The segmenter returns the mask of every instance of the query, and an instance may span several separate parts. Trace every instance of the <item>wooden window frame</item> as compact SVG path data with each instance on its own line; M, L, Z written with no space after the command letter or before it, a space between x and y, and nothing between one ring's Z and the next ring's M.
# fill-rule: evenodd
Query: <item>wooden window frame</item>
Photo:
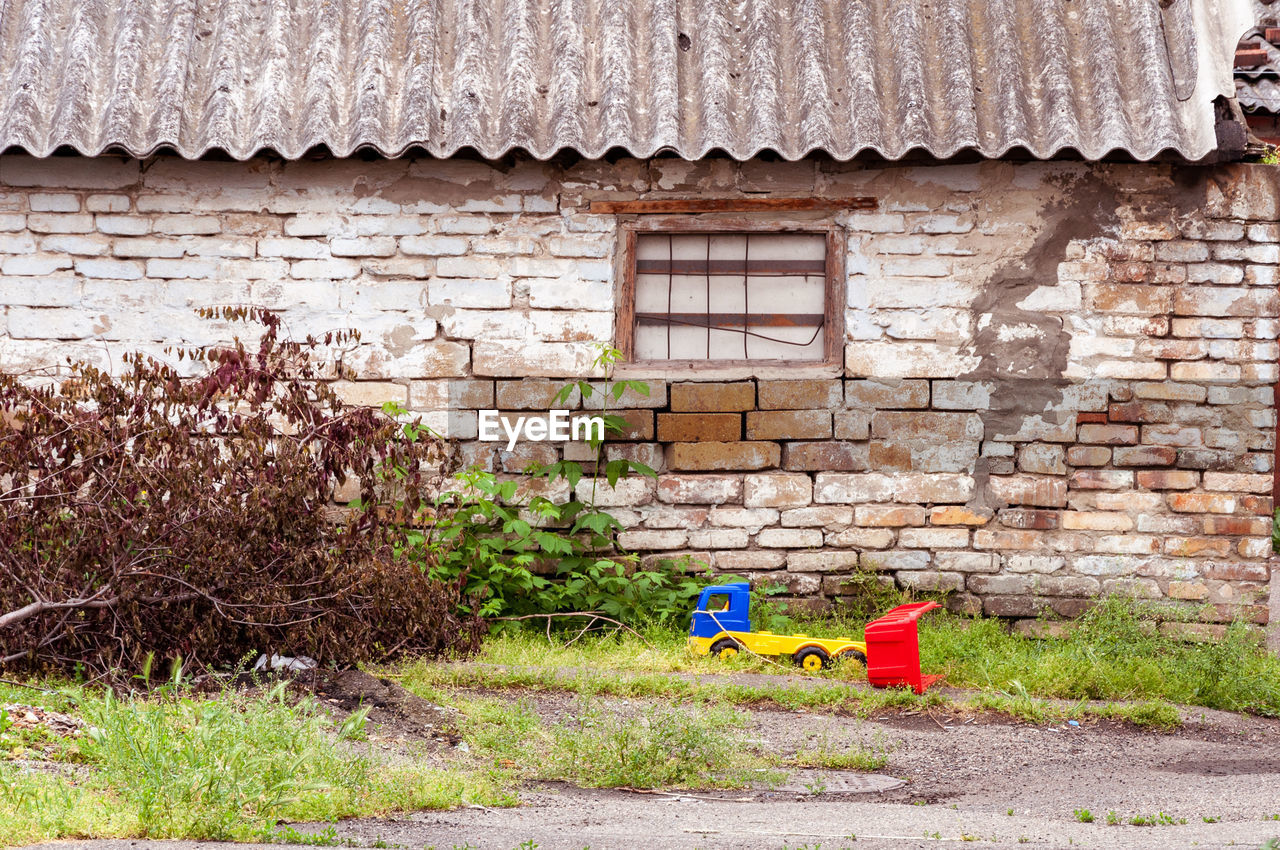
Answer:
M845 334L845 234L843 228L827 220L803 221L785 221L697 216L674 216L636 219L620 223L619 279L620 283L616 307L616 346L622 353L621 374L708 379L771 375L776 372L782 377L835 377L843 374ZM824 291L824 347L822 359L785 361L762 359L703 360L675 359L635 360L636 250L639 234L679 234L738 235L747 233L776 234L825 234L826 244Z

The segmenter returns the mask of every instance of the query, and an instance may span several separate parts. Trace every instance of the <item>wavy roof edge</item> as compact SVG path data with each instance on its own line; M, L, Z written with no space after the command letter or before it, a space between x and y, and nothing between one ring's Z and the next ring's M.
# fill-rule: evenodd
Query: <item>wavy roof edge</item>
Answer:
M542 161L568 150L592 160L619 149L642 159L668 152L692 161L717 153L745 161L768 151L790 162L820 153L841 161L872 154L893 162L918 152L943 160L968 152L994 160L1020 149L1041 160L1075 153L1090 161L1122 155L1143 161L1170 155L1201 162L1217 151L1214 99L1233 96L1232 60L1238 37L1256 21L1250 0L1088 0L1074 5L1028 0L736 0L217 0L3 0L0 4L0 150L18 149L43 157L68 148L88 157L118 151L141 158L170 150L189 160L222 154L241 161L268 153L295 160L321 148L340 159L368 151L395 159L418 150L442 159L470 150L492 160L520 151Z

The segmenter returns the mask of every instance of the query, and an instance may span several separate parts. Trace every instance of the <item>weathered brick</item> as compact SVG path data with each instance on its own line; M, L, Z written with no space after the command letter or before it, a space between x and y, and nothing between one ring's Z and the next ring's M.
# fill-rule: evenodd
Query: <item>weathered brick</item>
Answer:
M971 508L960 506L933 507L929 513L929 522L934 525L954 525L981 526L987 524L995 514L988 508Z
M825 410L783 410L779 411L754 411L746 413L746 430L748 439L771 440L808 440L829 439L832 434L832 417L830 412Z
M988 616L1013 617L1035 617L1041 614L1047 607L1047 601L1034 597L1033 596L988 596L982 599L982 613Z
M787 554L787 570L797 572L847 572L857 568L860 556L857 552L843 551L824 551L820 552L791 552Z
M898 545L907 548L948 549L963 549L969 545L969 531L967 527L958 526L956 527L930 527L904 528L899 534Z
M860 562L863 568L878 571L921 570L929 567L932 559L930 553L920 550L890 550L871 553L864 552Z
M1058 528L1061 523L1060 515L1058 511L1030 509L1002 509L998 514L1000 523L1006 527L1020 529L1049 530Z
M741 501L743 484L741 476L717 475L668 475L658 479L657 496L660 502L679 504L721 504Z
M869 437L870 429L870 413L862 411L839 411L834 414L834 437L839 440L865 440Z
M499 381L494 384L495 407L504 410L531 410L544 411L552 409L577 409L580 396L576 389L563 401L557 401L557 396L565 386L564 382L547 380L525 379L513 381Z
M1203 517L1203 530L1205 534L1214 535L1268 535L1271 530L1271 521L1264 518L1208 515Z
M1202 429L1195 427L1187 427L1174 424L1164 425L1146 425L1142 427L1142 444L1161 445L1181 447L1196 447L1204 445Z
M1178 291L1173 304L1173 314L1180 316L1229 317L1275 316L1280 308L1280 301L1275 292L1264 289L1241 287L1189 287Z
M1148 316L1154 314L1168 313L1173 304L1174 292L1173 287L1109 283L1090 283L1085 286L1086 303L1096 310L1102 312L1128 313Z
M1186 470L1139 470L1136 475L1137 486L1152 490L1179 489L1193 489L1199 482L1199 474L1195 472Z
M1073 466L1103 466L1109 463L1111 459L1111 449L1098 446L1072 446L1067 449L1067 462Z
M763 380L759 382L758 391L759 407L763 410L806 410L813 409L830 410L841 406L844 392L842 383L838 378L828 379L794 380L784 381Z
M787 508L807 506L813 501L814 484L808 475L787 473L747 475L744 481L744 505L749 508Z
M997 575L971 574L968 579L968 586L971 591L981 594L1019 594L1032 592L1035 584L1035 579L1029 576L1021 575Z
M720 506L712 509L708 515L708 521L711 525L725 527L738 527L750 529L754 533L764 527L777 524L779 520L779 511L774 508L744 508L728 506Z
M914 572L903 571L896 575L903 586L919 591L938 592L951 592L963 590L964 586L964 578L961 574L928 570Z
M657 439L666 442L699 442L708 441L729 442L741 439L742 433L742 416L737 413L701 413L695 414L673 413L657 413Z
M998 557L992 553L944 551L935 553L934 558L934 564L938 569L953 572L976 573L993 573L998 571L999 567Z
M675 383L670 386L670 409L674 412L730 412L752 410L755 405L755 388L752 382L737 382L733 383Z
M1121 512L1097 511L1065 511L1061 517L1063 528L1073 530L1120 531L1128 531L1134 529L1134 520L1126 514Z
M1022 448L1018 453L1017 460L1018 468L1024 472L1051 475L1065 475L1067 471L1065 460L1065 451L1063 446L1056 444L1032 443Z
M820 503L850 504L864 502L888 501L894 497L895 481L889 476L878 473L819 473L815 476L813 490L813 501Z
M729 572L744 572L777 570L783 568L786 564L787 556L785 552L764 550L753 550L751 551L724 552L715 554L715 564L718 569Z
M636 515L642 518L642 523L645 528L662 529L681 529L688 530L702 528L706 523L710 511L706 507L692 508L683 506L675 507L668 507L664 505L650 506Z
M729 442L672 443L668 446L667 459L668 466L675 470L702 471L727 471L764 469L779 466L781 452L777 443L743 441Z
M1034 531L1020 530L979 529L974 532L973 545L975 549L1026 550L1039 548L1042 542L1042 535Z
M702 529L689 531L688 546L700 549L739 549L746 548L749 544L749 534L745 529L735 528L717 528L715 529Z
M1013 505L1028 505L1042 507L1060 507L1066 505L1067 491L1067 483L1065 479L1057 478L1043 478L1023 476L1006 477L1002 476L991 476L987 483L987 493L990 500L999 503Z
M1080 469L1072 473L1068 484L1071 489L1085 490L1092 489L1108 489L1112 490L1125 489L1132 486L1134 479L1134 472L1130 470L1086 469Z
M1107 445L1119 445L1134 444L1138 442L1139 431L1138 427L1130 425L1112 425L1084 424L1079 427L1078 436L1079 442Z
M813 548L823 546L823 534L821 530L808 528L767 528L760 531L756 537L756 541L759 546L766 548Z
M386 402L392 402L402 405L406 404L408 399L408 387L402 384L387 382L363 381L358 382L338 381L330 386L344 403L350 405L379 407Z
M1203 475L1203 486L1205 490L1230 492L1263 494L1271 492L1273 481L1272 475L1230 473L1211 471L1206 471Z
M1237 500L1234 495L1215 493L1203 493L1173 492L1168 494L1166 498L1170 508L1176 512L1230 514L1236 512Z
M685 531L674 529L667 530L635 530L618 533L618 543L621 548L634 551L679 549L687 545L689 533Z
M881 409L919 409L928 407L930 395L929 381L922 380L880 381L872 380L845 380L845 406L852 409L866 410Z
M925 438L936 441L982 440L984 429L980 416L972 413L911 412L877 411L871 417L871 433L873 437L900 439L907 438Z
M583 477L574 488L575 495L579 500L588 501L594 498L596 504L602 507L635 507L652 503L657 484L648 478L638 477L620 479L611 487L606 479Z
M830 531L837 531L847 527L853 522L853 509L848 507L829 505L789 509L782 512L780 519L782 527L820 527Z
M925 524L925 509L915 505L860 505L854 511L854 520L858 526L889 527L917 526Z
M868 445L864 443L823 441L825 442L792 442L783 444L782 465L787 470L808 471L856 472L867 470L870 465Z
M1232 547L1232 541L1219 537L1195 537L1164 537L1164 554L1179 557L1202 557L1207 556L1226 557L1230 554Z
M1136 534L1125 534L1123 535L1109 535L1100 537L1095 540L1094 547L1095 552L1127 555L1153 554L1160 551L1160 537Z
M1174 464L1177 459L1177 451L1171 446L1121 446L1114 449L1114 465L1123 467L1142 466L1169 466Z
M1059 556L1015 554L1000 556L990 555L990 557L1002 559L1004 568L1014 573L1031 573L1050 574L1062 569L1066 563L1065 557Z
M974 478L967 474L918 474L897 476L894 488L895 499L904 502L933 503L949 503L964 504L974 497L976 486Z

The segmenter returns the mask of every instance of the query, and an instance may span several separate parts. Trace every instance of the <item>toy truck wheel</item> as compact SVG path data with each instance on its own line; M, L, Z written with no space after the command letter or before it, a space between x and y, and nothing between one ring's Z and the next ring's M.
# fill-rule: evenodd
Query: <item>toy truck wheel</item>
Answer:
M729 659L737 656L741 648L740 644L735 640L729 638L725 638L714 643L710 648L710 654L721 659Z
M856 650L847 650L847 651L840 653L838 657L846 659L852 659L865 666L867 662L866 656L863 652Z
M830 665L830 656L826 651L818 647L809 647L802 650L795 655L795 663L807 671L816 672Z

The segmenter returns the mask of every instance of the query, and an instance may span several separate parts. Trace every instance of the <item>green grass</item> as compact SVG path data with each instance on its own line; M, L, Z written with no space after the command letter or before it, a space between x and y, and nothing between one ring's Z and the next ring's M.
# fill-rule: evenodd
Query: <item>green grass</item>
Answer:
M1139 702L1144 706L1102 713L1158 729L1177 726L1175 703L1280 717L1280 658L1260 647L1256 633L1243 623L1231 624L1223 640L1203 643L1181 641L1158 632L1158 611L1129 600L1107 599L1077 622L1067 638L1038 639L1011 633L1001 620L961 617L937 611L927 616L920 626L921 663L926 672L945 672L947 685L982 690L978 707L1006 711L1038 723L1061 715L1053 708L1037 707L1034 698ZM626 633L609 637L583 636L567 647L537 631L507 633L487 639L477 662L531 669L536 681L539 670L576 668L590 681L593 671L630 673L627 686L654 694L664 686L646 681L643 674L748 672L768 674L795 674L799 671L784 658L767 661L744 654L728 661L691 655L685 647L685 635L670 629L645 629L645 641ZM818 635L859 635L861 624L845 618L781 623L780 627ZM845 662L812 676L831 683L864 680L865 672L857 662ZM781 688L779 702L805 701ZM596 685L577 683L573 690Z
M888 749L882 745L869 746L858 744L843 745L827 740L824 736L809 746L803 746L798 749L792 761L795 766L811 768L872 772L883 769L888 763Z
M463 716L458 728L476 756L519 778L569 781L582 787L677 788L737 788L755 783L776 784L784 778L763 754L741 742L740 731L750 723L749 715L724 706L713 707L657 703L632 707L633 714L623 714L590 697L581 697L560 719L544 723L527 700L508 701L492 699L455 700Z
M514 794L496 773L427 767L415 760L392 763L369 754L366 748L340 740L327 717L312 700L290 701L280 688L256 697L231 692L197 700L172 689L146 698L115 699L111 695L68 689L61 699L74 704L89 727L86 735L45 756L47 761L83 766L75 781L56 774L31 772L8 760L0 761L0 845L66 837L99 836L250 840L269 837L277 821L319 821L388 811L445 808L469 802L491 805L515 804ZM359 738L358 730L348 729L351 738Z

